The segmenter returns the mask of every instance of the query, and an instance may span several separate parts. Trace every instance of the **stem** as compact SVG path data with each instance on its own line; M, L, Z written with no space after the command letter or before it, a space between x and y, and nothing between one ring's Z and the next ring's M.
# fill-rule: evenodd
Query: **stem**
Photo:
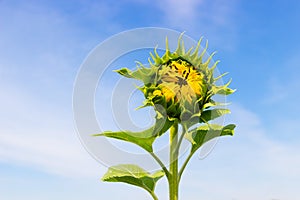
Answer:
M175 122L170 129L170 171L171 175L169 181L169 194L170 200L178 200L178 157L178 152L179 152L177 147L178 145L178 122Z
M150 154L156 161L160 166L164 172L168 180L170 179L171 174L170 173L163 163L157 155L152 152L150 152Z
M149 192L154 200L158 200L158 198L153 191L150 192L149 190Z
M182 174L183 174L183 172L185 169L188 163L192 157L194 153L195 152L190 152L189 156L187 158L183 164L179 172L178 180L178 184L180 182Z
M179 154L181 144L185 135L187 131L188 130L184 127L186 126L183 126L182 134L181 134L179 139L178 142L176 149L176 152L177 150Z

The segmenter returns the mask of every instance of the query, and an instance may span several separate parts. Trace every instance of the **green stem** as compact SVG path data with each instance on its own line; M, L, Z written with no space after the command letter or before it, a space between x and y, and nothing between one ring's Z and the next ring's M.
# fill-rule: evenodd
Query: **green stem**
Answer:
M181 178L182 175L188 163L192 157L194 153L195 152L190 152L189 156L187 157L181 168L179 172L178 180L178 184L180 182Z
M179 152L177 147L178 145L178 122L175 122L171 128L170 129L170 171L171 175L169 180L169 194L170 200L178 200L178 152Z
M157 155L152 152L150 152L150 154L156 161L160 166L164 172L168 180L170 179L171 174L170 173L163 163Z
M149 192L154 200L158 200L158 198L152 190L151 192Z
M179 154L181 144L185 135L187 131L187 129L184 125L182 128L183 128L182 133L180 136L179 140L178 141L177 147L176 148L176 152L177 150Z

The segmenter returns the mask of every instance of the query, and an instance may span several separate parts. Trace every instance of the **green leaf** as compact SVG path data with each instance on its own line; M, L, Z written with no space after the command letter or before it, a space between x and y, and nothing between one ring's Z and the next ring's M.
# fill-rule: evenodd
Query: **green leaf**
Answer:
M164 176L165 175L163 171L158 171L152 174L151 174L147 172L143 169L138 166L134 165L118 165L116 166L110 167L107 172L103 177L102 180L108 182L121 182L137 186L143 188L149 192L154 192L155 186L158 180Z
M171 127L174 122L169 120L168 118L162 117L158 119L157 119L155 124L150 128L140 132L122 131L118 131L114 132L110 131L106 131L102 133L98 134L94 134L93 136L105 136L111 138L117 139L133 143L139 146L149 152L153 152L153 150L152 145L156 138L165 132Z
M227 126L222 126L217 124L213 124L207 125L208 124L201 126L188 132L185 137L192 143L192 147L191 152L195 152L196 151L205 143L217 137L229 135L232 136L234 133L234 128L237 126L233 124L225 125Z
M200 123L203 122L207 122L211 120L213 120L225 114L231 113L229 109L212 109L210 110L206 110L201 113L200 119Z
M201 112L196 113L190 116L187 120L182 120L181 122L183 126L184 124L187 129L194 125L198 123L206 123L211 120L215 119L225 114L231 113L229 109L219 109L221 108L217 109L206 110L201 113Z
M153 150L152 145L156 137L154 136L147 136L150 131L153 131L149 129L148 130L140 132L122 131L113 132L111 131L106 131L100 134L96 134L93 136L105 136L111 138L117 139L133 143L141 147L147 151L150 152L154 151Z

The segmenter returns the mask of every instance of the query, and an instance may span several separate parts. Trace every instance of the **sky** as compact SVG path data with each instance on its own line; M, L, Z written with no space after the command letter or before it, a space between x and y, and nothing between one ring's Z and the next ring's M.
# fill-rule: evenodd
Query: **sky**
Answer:
M218 51L214 59L221 61L217 68L222 72L231 72L223 79L227 82L232 77L231 87L237 89L236 93L228 97L232 113L226 117L226 123L234 123L238 125L234 137L221 138L210 154L203 159L196 155L190 163L181 183L180 195L181 199L232 200L295 200L299 197L300 171L300 153L299 118L300 82L298 75L300 71L300 38L300 2L295 0L284 1L208 0L155 0L151 1L141 0L106 1L85 0L63 1L29 0L0 0L0 194L0 200L35 200L72 199L76 200L123 199L152 199L149 195L141 189L123 184L101 182L100 179L107 169L89 154L80 142L73 119L72 100L74 82L81 65L90 52L99 44L113 35L133 28L150 27L159 27L173 29L185 33L196 40L202 36L209 40L209 52ZM166 179L162 179L157 186L157 193L161 200L167 199ZM133 112L133 119L138 119L140 115ZM110 128L114 125L108 121L105 125ZM130 63L129 57L125 63Z

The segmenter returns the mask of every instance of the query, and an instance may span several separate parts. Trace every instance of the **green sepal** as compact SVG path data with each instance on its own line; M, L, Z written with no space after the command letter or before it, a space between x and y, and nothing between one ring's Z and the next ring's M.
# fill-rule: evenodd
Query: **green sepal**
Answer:
M226 87L216 87L214 91L216 95L217 94L224 95L229 95L235 92L237 90Z
M119 73L119 74L128 78L134 78L132 75L132 71L127 68L122 68L118 70L115 70L115 72Z
M237 125L231 124L224 126L222 126L217 124L213 124L207 125L207 124L194 129L189 131L185 136L191 143L192 145L191 152L193 152L193 153L199 149L203 144L215 138L222 136L230 135L231 137L234 133L234 130L236 126Z
M155 186L158 180L164 176L165 175L163 171L158 171L152 174L151 174L140 167L136 165L124 164L121 165L113 166L109 168L106 174L102 177L102 181L109 182L121 182L129 184L140 187L146 190L151 193L154 192Z
M229 82L224 85L220 86L216 86L216 85L213 86L211 91L213 96L215 94L224 95L229 95L235 92L237 90L229 88L228 86L230 85L231 81L231 79Z
M145 84L151 83L154 84L156 77L156 69L152 67L148 68L149 67L144 67L142 64L138 63L140 66L141 67L136 67L138 68L134 71L132 71L127 68L122 68L118 70L114 70L119 74L128 78L133 78L141 81Z
M211 107L220 106L227 106L231 103L227 103L217 102L211 99L209 99L209 101L203 105L203 109L207 109Z

